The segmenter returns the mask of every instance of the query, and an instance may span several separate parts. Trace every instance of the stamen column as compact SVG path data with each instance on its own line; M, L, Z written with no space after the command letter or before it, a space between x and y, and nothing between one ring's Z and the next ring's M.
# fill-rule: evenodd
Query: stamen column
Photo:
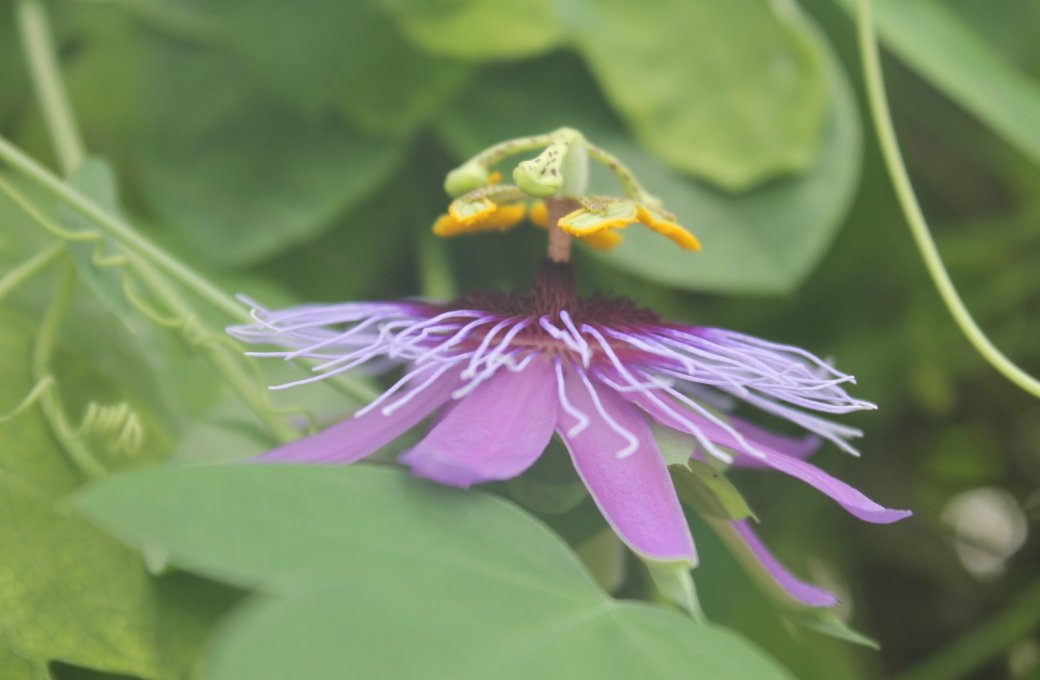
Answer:
M546 198L548 234L548 241L547 256L550 261L558 263L566 263L570 261L571 242L572 237L557 225L560 219L580 207L576 200L559 197Z

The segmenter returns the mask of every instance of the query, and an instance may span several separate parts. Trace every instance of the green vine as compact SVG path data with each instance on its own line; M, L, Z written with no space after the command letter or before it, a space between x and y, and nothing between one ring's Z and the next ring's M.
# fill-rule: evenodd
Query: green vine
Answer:
M962 300L943 263L911 183L896 136L887 100L872 12L871 0L857 0L858 39L870 110L884 160L900 205L915 242L930 276L943 302L959 328L978 353L1003 376L1033 396L1040 397L1040 381L1019 367L998 349L980 328Z

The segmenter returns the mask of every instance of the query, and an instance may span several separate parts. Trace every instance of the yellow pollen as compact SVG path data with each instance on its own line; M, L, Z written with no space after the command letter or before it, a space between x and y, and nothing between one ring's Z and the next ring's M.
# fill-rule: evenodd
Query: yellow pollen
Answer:
M519 223L523 220L526 212L526 207L523 203L499 205L487 201L491 209L483 209L474 214L466 215L464 219L459 219L457 212L449 208L449 212L439 217L433 227L433 233L438 236L448 238L471 233L477 233L491 231L505 231Z
M665 236L684 249L695 251L701 250L701 244L695 236L680 225L659 215L643 206L639 206L638 209L640 221L652 230Z

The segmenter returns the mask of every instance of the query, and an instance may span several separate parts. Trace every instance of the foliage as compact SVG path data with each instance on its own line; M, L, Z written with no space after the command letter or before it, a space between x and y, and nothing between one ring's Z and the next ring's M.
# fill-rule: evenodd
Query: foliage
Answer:
M16 19L33 0L0 9L0 135L59 176L53 183L0 150L0 677L82 678L87 670L145 678L339 677L348 665L360 676L443 677L880 677L919 667L918 679L1024 677L1037 673L1034 608L1012 606L1035 591L1040 442L1038 405L993 374L960 337L923 273L865 123L850 0L625 3L621 0L374 0L346 3L140 0L49 3L61 74L91 158L65 169L21 48L28 32ZM625 160L703 242L704 252L691 255L635 230L614 253L578 252L583 288L619 291L673 319L729 327L836 356L859 377L858 395L882 405L879 413L852 420L867 432L861 461L824 450L821 465L917 516L904 526L857 527L802 490L747 470L716 480L711 470L675 471L706 518L691 518L702 563L693 573L710 626L699 626L673 608L642 565L601 540L604 525L558 449L518 481L465 493L433 487L380 464L338 470L221 466L343 415L371 389L361 378L269 399L261 385L300 375L296 367L266 374L221 332L243 312L229 295L239 291L270 302L387 298L528 285L545 239L535 228L435 244L428 229L445 204L444 172L492 141L572 125ZM1040 229L1040 55L1035 6L1010 0L874 0L896 122L912 176L952 275L996 344L1035 374L1040 367ZM842 595L836 618L808 617L761 591L711 526L752 511L766 541L793 569ZM1008 492L1033 534L991 572L971 571L963 546L995 536L967 536L949 518L952 499L989 486ZM122 224L154 243L160 258L119 235ZM882 645L877 652L835 638L864 641L849 623ZM161 259L175 256L191 266L187 274Z

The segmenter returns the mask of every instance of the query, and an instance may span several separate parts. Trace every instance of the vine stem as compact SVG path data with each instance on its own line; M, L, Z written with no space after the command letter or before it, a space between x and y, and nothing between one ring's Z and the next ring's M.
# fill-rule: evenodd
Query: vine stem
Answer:
M993 344L977 324L962 300L945 267L913 189L896 137L885 90L872 12L871 0L857 0L857 33L869 106L884 160L900 205L929 274L942 300L955 322L977 352L992 366L1007 379L1032 395L1040 398L1040 381L1016 365Z
M40 0L18 0L17 11L20 32L27 60L43 113L63 174L70 175L86 158L84 145L62 81L45 8ZM237 321L249 322L250 318L243 306L183 263L167 254L121 219L107 212L63 182L0 136L0 157L13 168L59 197L124 243L153 261L189 288Z
M26 58L41 105L43 116L54 143L60 167L65 175L70 174L84 161L85 155L84 145L60 78L55 49L52 43L50 25L44 8L39 0L19 0L16 12Z
M187 265L174 258L136 231L126 222L103 209L18 149L5 138L0 135L0 159L12 168L79 212L127 247L146 257L200 297L235 320L245 323L253 322L247 310L232 297L211 283Z
M4 299L10 292L57 260L65 251L63 244L56 244L33 256L4 275L0 280L0 300Z
M55 293L43 316L32 350L31 369L32 379L36 385L47 384L51 385L40 391L39 400L40 407L52 433L72 462L89 479L99 479L107 476L107 470L94 456L81 438L68 423L57 394L57 389L50 374L50 364L61 323L75 288L75 278L71 263L67 262L62 270Z
M265 392L256 389L252 376L242 369L241 365L226 354L225 349L215 342L200 342L200 348L214 368L231 388L268 428L282 444L299 438L299 431L276 414L268 400ZM176 318L181 320L179 330L187 342L191 342L194 315L190 306L166 280L149 267L139 261L139 255L130 254L130 265L135 273L160 302L171 311Z

